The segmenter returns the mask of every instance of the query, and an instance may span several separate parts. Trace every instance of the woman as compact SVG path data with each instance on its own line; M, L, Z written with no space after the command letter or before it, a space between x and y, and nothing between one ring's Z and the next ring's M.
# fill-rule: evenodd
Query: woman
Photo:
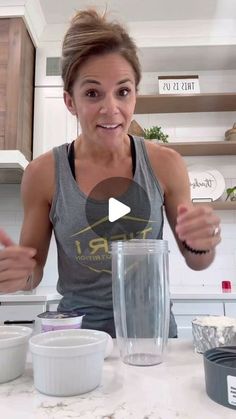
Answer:
M58 290L63 296L58 310L67 310L78 309L86 314L83 326L107 331L114 337L114 330L111 287L110 260L108 256L107 242L115 238L104 232L106 239L98 238L88 224L86 217L86 205L89 201L95 214L101 207L92 194L97 184L111 178L124 178L135 181L146 191L150 204L150 219L155 219L155 226L146 230L145 238L162 238L163 221L162 208L164 203L168 221L174 234L180 250L190 268L200 270L209 266L214 258L216 245L220 242L219 219L208 206L194 207L191 202L188 174L183 160L179 154L170 149L132 137L127 134L134 110L140 76L140 68L135 45L125 30L118 24L106 21L105 17L90 10L77 13L64 38L62 54L62 75L64 83L64 100L68 110L80 120L81 134L71 145L65 144L50 151L37 158L28 165L22 180L22 194L24 206L24 217L19 246L15 245L3 231L0 235L0 242L3 247L0 253L0 292L12 292L38 286L42 278L52 231L54 230L58 251L58 267L59 271ZM169 336L176 336L176 326L172 315ZM137 205L146 205L138 201Z

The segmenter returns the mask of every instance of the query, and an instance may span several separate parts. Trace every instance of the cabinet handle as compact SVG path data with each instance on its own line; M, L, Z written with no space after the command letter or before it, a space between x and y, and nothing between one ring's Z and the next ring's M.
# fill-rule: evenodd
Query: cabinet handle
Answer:
M14 325L21 324L34 324L35 322L35 320L29 321L31 320L25 320L19 321L21 320L17 320L15 321L4 321L4 325L12 325L16 324Z

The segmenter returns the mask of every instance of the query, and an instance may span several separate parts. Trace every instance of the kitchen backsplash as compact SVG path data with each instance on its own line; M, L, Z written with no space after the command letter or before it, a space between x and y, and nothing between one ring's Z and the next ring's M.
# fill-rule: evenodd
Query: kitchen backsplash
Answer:
M202 288L214 287L220 289L222 279L232 281L234 291L236 291L236 211L219 211L218 213L221 218L222 240L217 249L217 256L211 266L206 270L199 272L193 271L187 267L176 245L173 235L167 222L165 223L164 234L164 238L168 240L170 249L170 283L171 287L181 287L182 291L186 287L188 288L192 286ZM23 215L20 194L20 189L19 185L0 185L0 227L7 231L13 240L18 242ZM51 243L43 280L41 285L50 286L55 286L57 281L57 256L54 238ZM215 168L219 163L217 160L221 158L215 158ZM33 234L37 234L36 230Z

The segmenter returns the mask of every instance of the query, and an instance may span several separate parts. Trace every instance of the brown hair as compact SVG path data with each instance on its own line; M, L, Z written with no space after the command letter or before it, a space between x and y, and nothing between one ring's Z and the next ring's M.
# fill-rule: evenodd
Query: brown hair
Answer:
M133 69L135 74L136 88L137 88L141 78L141 70L139 60L137 54L137 48L134 42L125 29L119 23L113 22L108 22L105 15L100 15L93 9L82 11L78 11L72 20L71 24L64 37L62 49L62 59L61 63L62 71L62 77L64 84L64 89L71 94L74 83L78 73L79 67L89 58L94 55L116 52L122 56L129 62Z

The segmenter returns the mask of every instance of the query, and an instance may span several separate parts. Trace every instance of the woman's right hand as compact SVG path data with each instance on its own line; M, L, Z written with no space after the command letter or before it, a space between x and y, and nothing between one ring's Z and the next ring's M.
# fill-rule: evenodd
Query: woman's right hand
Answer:
M9 293L24 290L26 286L29 275L31 275L36 265L36 262L34 258L36 254L36 249L29 247L20 246L15 244L7 235L3 230L0 230L0 293Z

